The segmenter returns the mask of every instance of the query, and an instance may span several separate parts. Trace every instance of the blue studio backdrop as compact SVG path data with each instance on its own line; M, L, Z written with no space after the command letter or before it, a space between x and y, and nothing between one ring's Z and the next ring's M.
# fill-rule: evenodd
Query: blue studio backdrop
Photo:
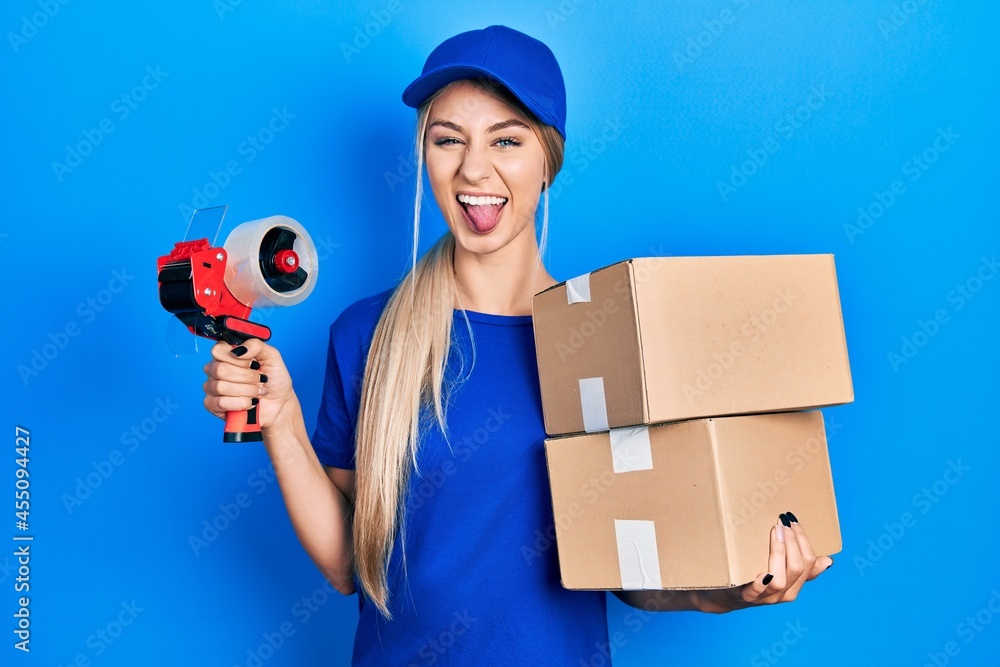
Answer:
M436 43L462 31L502 22L546 41L564 67L569 107L566 165L552 189L549 267L562 280L634 256L835 253L856 394L855 403L825 410L844 545L834 567L790 603L724 615L638 612L609 595L610 646L596 647L590 665L700 664L801 665L866 664L993 665L1000 654L1000 578L996 564L997 375L1000 290L996 195L999 12L994 4L907 0L854 3L729 0L618 3L593 1L443 3L413 0L359 2L206 0L161 3L12 0L0 7L0 127L4 128L0 254L8 281L2 341L3 437L0 444L0 662L4 665L343 665L350 660L358 599L333 593L298 544L262 447L222 445L221 423L201 408L207 347L177 356L157 294L155 260L183 237L192 208L229 204L221 239L239 222L283 213L303 223L317 243L321 273L314 292L305 303L263 315L285 357L312 428L320 395L328 326L348 303L393 285L408 267L414 185L414 112L399 97ZM425 206L421 250L445 229L435 206ZM18 491L28 491L30 506L17 508ZM424 664L448 661L434 651Z

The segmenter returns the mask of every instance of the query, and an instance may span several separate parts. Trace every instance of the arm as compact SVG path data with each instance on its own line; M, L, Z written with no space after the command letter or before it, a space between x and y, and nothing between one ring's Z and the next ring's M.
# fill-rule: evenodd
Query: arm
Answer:
M266 450L272 462L288 513L297 536L316 566L338 591L346 595L353 593L353 546L350 508L353 501L354 472L331 468L325 471L309 441L300 404L292 388L291 379L277 349L253 338L235 349L222 342L211 349L214 360L204 368L209 379L205 384L205 407L214 414L224 418L225 411L247 409L257 399L259 420Z
M310 444L299 404L295 398L294 419L289 423L283 423L264 430L264 444L272 461L285 504L295 532L304 548L319 570L340 593L347 595L355 592L353 580L353 548L352 525L349 512L353 497L354 471L331 468L324 469Z
M640 591L612 591L621 601L630 606L648 611L693 611L697 610L692 594L697 591L683 590L644 590Z
M742 586L720 589L689 590L613 591L625 604L648 611L699 611L709 613L723 613L755 606L794 601L806 581L813 580L833 564L832 558L816 556L802 527L792 514L782 514L770 534L769 572L762 573L753 581Z

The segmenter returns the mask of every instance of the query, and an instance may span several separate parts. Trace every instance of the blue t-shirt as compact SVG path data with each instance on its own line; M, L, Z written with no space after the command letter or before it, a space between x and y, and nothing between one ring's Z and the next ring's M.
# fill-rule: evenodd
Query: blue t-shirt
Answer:
M465 311L470 324L456 309L453 322L449 375L453 378L464 360L463 379L452 392L446 415L451 449L435 425L421 441L417 459L421 477L412 472L407 496L406 577L402 573L401 542L397 535L390 560L388 575L392 620L388 622L366 598L356 580L360 609L352 665L589 665L594 657L607 655L608 639L605 591L566 591L560 583L551 499L544 454L544 434L531 316L503 316ZM322 405L312 443L323 465L354 470L354 437L364 365L376 323L391 292L387 291L351 304L332 325ZM470 325L475 346L474 361L469 333Z

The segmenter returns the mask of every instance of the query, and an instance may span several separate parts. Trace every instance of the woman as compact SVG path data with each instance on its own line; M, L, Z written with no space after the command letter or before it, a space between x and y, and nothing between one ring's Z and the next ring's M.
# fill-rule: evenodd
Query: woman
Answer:
M311 441L288 373L277 350L255 339L235 349L219 343L207 368L205 407L217 415L257 405L264 438L297 536L321 572L345 595L359 591L360 617L354 650L354 664L584 664L607 648L606 593L562 589L554 546L544 538L553 522L543 450L544 437L530 311L531 296L556 282L541 263L535 216L541 199L541 248L546 236L549 186L561 167L565 134L565 90L559 66L546 45L509 28L496 26L451 37L431 53L421 75L404 91L404 102L418 109L418 174L426 163L429 182L449 229L412 269L396 288L352 304L332 325L322 406ZM637 591L616 594L627 603L650 610L697 610L717 612L794 599L802 585L833 563L828 557L816 558L800 525L783 515L772 530L769 569L743 588L680 593ZM421 180L418 176L414 221L414 249L420 214Z

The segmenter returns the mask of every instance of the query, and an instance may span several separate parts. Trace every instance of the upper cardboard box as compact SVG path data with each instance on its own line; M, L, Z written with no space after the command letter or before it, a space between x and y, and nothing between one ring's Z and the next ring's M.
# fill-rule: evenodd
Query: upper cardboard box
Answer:
M533 320L546 433L552 435L599 431L619 427L707 417L804 409L852 402L853 391L833 257L829 254L756 256L639 258L620 262L549 288L533 297Z

